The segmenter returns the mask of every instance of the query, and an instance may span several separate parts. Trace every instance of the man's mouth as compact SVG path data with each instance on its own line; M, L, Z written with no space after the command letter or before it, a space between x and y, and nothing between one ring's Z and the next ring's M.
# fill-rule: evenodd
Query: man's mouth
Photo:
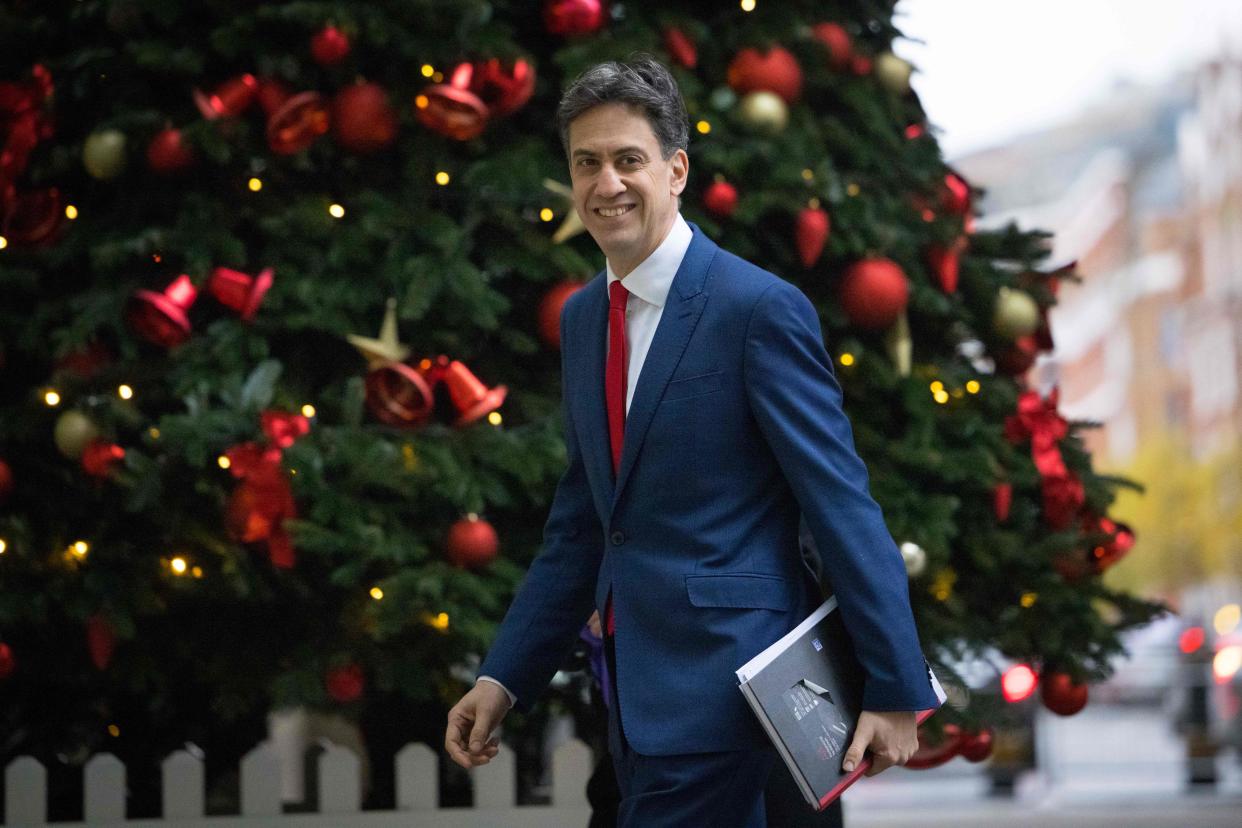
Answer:
M603 217L614 217L622 215L635 208L635 204L612 207L601 207L595 208L594 212Z

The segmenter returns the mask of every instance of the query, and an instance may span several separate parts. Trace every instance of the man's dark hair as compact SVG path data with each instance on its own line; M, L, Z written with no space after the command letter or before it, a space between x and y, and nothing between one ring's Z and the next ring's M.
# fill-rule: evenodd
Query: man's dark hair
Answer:
M689 127L687 111L678 86L667 68L648 53L636 53L624 62L612 61L599 64L587 70L578 77L564 94L557 109L557 124L564 151L569 154L569 125L576 118L595 106L610 103L620 103L642 110L659 142L663 157L666 161L677 149L688 149Z

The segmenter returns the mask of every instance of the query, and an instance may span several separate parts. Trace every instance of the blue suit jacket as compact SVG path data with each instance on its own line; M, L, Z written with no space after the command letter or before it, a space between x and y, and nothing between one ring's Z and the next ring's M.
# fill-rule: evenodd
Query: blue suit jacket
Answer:
M857 455L814 307L796 287L718 247L693 225L693 239L675 276L627 415L622 459L615 481L610 456L604 389L608 296L603 272L567 301L561 317L564 420L568 465L556 491L545 528L544 545L507 613L480 673L494 677L516 695L518 709L528 709L563 662L584 621L613 591L618 699L625 735L638 753L660 755L743 749L766 744L766 737L738 689L734 671L809 615L817 595L799 555L799 517L804 513L867 677L863 705L870 710L911 710L937 707L913 621L904 564L868 488L867 470Z

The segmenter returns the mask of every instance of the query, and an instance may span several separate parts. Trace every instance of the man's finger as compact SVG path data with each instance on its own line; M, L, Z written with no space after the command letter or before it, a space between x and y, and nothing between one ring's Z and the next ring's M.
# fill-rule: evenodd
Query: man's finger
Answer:
M864 717L860 722L852 742L843 759L842 768L844 772L851 772L862 762L864 754L871 741L873 734L870 726Z
M878 754L873 754L870 768L865 772L865 776L871 777L876 775L894 765L894 761Z
M469 749L472 754L480 754L489 740L491 728L490 721L483 716L479 716L475 719L473 728L470 735L470 740Z

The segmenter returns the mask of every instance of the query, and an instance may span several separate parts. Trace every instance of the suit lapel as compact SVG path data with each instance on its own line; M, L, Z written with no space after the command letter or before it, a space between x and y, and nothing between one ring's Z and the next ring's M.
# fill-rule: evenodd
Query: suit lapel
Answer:
M707 296L703 289L709 266L719 248L694 225L690 224L694 235L673 281L659 323L640 373L626 420L623 450L612 501L615 508L646 435L655 411L670 378L678 365L702 312ZM608 445L607 430L605 426L601 443L606 449ZM599 338L602 342L606 320L606 307ZM602 343L599 376L603 377ZM606 412L601 415L606 424Z
M605 274L601 274L583 290L591 292L585 297L583 340L579 343L581 356L573 373L574 382L571 388L575 412L589 478L593 483L592 489L598 489L597 504L602 515L612 498L614 485L605 400L605 354L608 317L608 307Z

